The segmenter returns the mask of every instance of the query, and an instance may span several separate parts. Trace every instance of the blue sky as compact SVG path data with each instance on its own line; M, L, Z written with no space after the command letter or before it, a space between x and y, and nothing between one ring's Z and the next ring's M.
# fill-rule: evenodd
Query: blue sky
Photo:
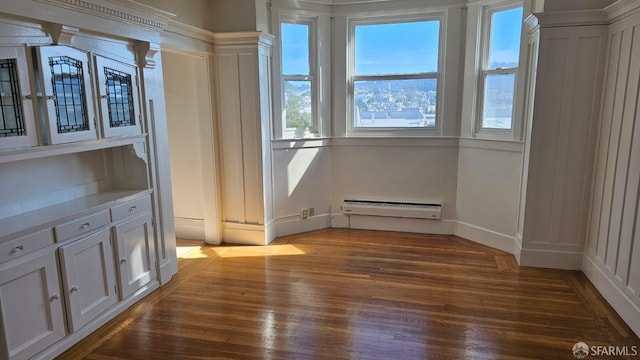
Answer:
M439 33L440 21L429 21L371 25L361 25L356 27L356 45L355 52L356 66L355 71L357 75L394 74L425 72L436 72L438 67L437 61L438 57Z
M389 24L361 25L356 26L355 70L357 75L396 74L428 72L436 72L438 68L438 52L440 23L437 19L428 21L410 22ZM491 38L490 59L492 63L517 63L520 34L519 29L522 19L522 7L497 13L493 17L494 26ZM290 75L304 75L309 73L308 26L301 24L283 23L281 28L283 61L283 73Z
M283 70L283 74L292 75L309 75L309 53L308 40L309 38L307 25L300 24L282 23L281 28L283 61L282 66Z
M518 65L520 37L520 32L515 30L521 28L523 9L520 7L505 11L494 13L490 47L490 64L499 63L513 65Z

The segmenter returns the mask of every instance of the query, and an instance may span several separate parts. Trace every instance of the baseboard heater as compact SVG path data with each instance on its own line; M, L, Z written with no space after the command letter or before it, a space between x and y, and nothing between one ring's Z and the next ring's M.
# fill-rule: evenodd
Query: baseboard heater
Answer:
M407 218L432 219L441 219L441 214L442 204L436 203L421 203L405 202L383 201L357 200L344 200L342 207L342 211L344 215L358 215L381 216Z

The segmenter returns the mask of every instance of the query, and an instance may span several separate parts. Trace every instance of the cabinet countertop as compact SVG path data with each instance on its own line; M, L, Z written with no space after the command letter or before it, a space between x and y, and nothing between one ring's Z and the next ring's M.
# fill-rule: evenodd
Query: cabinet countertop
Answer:
M10 240L23 235L72 220L78 217L91 212L109 208L115 205L151 194L152 190L115 190L100 193L79 198L10 217L0 219L0 243Z

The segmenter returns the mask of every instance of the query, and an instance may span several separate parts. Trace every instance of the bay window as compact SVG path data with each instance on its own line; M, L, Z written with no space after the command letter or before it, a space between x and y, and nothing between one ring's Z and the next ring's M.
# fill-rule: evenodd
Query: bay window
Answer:
M284 18L280 24L280 62L281 78L279 82L280 107L281 121L276 126L277 136L285 138L299 138L317 135L317 113L315 64L316 64L314 47L315 29L315 21L311 18Z
M440 121L439 101L442 78L440 71L441 67L441 18L433 16L428 17L414 17L370 18L351 21L351 35L349 92L351 96L352 118L349 128L351 133L378 132L390 131L410 133L414 134L418 131L435 133Z
M498 134L502 132L512 132L514 125L514 121L517 77L519 62L521 30L523 7L518 5L486 7L483 14L483 32L482 51L478 89L478 116L476 128L478 132L490 132Z

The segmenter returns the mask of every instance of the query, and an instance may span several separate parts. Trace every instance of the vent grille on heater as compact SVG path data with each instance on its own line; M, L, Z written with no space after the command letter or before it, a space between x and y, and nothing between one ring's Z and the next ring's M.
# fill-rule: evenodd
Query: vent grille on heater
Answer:
M360 215L379 216L426 219L441 219L441 211L442 205L437 203L414 203L402 202L380 201L356 200L344 200L342 208L342 212L346 215Z

